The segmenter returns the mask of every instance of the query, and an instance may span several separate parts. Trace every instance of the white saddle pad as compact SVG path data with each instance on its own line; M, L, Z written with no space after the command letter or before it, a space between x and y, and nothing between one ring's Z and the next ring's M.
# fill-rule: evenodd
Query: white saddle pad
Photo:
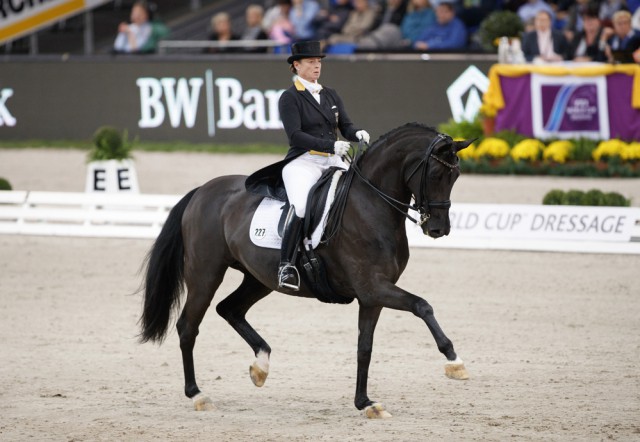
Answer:
M265 197L256 210L253 216L249 233L252 243L260 247L276 249L280 249L282 240L278 233L278 224L282 214L282 210L285 204L281 201ZM320 222L310 238L304 238L305 247L310 247L314 249L318 246L325 228L330 207L335 197L338 181L344 171L340 170L334 173L329 190L321 221Z

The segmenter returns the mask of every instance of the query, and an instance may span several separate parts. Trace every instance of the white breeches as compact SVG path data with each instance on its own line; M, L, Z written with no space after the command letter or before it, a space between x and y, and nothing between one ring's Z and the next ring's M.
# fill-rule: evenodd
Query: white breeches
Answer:
M307 197L311 188L320 178L324 170L332 166L340 167L346 170L348 166L339 156L335 155L328 157L306 153L288 163L282 170L282 175L289 201L295 208L296 216L303 218L306 212Z

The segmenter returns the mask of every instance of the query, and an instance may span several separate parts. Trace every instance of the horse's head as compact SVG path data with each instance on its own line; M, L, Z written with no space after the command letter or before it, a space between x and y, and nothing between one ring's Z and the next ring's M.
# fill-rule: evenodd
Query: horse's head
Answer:
M473 140L461 141L453 141L449 136L438 134L424 147L419 160L414 166L408 168L407 184L416 199L416 206L420 214L420 224L424 234L434 238L438 238L449 234L450 228L449 209L451 205L450 197L453 186L460 174L457 153L471 144Z

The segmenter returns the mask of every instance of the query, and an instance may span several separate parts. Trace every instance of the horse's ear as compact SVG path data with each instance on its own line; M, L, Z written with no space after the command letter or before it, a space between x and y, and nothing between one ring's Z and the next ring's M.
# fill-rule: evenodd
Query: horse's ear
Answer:
M459 141L454 141L453 144L453 148L456 153L466 148L470 145L477 140L477 138L475 139Z

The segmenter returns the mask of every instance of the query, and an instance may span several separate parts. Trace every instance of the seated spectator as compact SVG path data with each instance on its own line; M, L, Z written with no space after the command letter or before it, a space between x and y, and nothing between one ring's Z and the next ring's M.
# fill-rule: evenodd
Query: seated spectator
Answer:
M342 30L339 34L334 34L330 36L327 42L330 45L341 43L356 43L364 34L370 30L374 23L376 16L376 11L369 6L369 0L354 0L354 9L349 15L349 17Z
M632 28L636 30L640 30L640 7L638 7L635 11L632 16Z
M570 5L569 5L565 14L564 14L564 24L562 28L568 41L572 41L576 34L577 34L583 30L583 16L588 8L595 9L597 14L599 7L595 0L592 4L589 0L577 0Z
M372 29L376 29L382 25L389 24L393 24L397 26L400 26L405 15L409 4L409 0L386 0L380 12L377 17Z
M381 14L379 14L378 21L373 25L373 30L361 37L357 44L357 49L368 50L387 49L400 48L407 45L403 38L400 26L406 14L408 4L410 0L387 0L386 5Z
M428 28L421 34L413 45L414 49L423 50L455 50L464 49L467 45L467 31L463 22L456 17L455 8L453 4L443 0L436 6L436 23Z
M601 49L604 45L605 59L611 63L640 63L640 31L634 30L631 26L631 14L627 11L618 11L612 16L613 29L606 27L602 34L601 41L607 42L601 46Z
M603 60L604 54L599 48L601 36L603 29L599 17L597 5L584 11L581 17L581 21L583 25L583 29L575 34L570 44L570 59L577 62L582 62L599 61Z
M465 25L470 33L477 30L484 19L492 12L500 9L501 0L466 0L462 2L461 7L457 9L456 15Z
M569 45L563 33L551 27L552 19L551 14L544 10L540 10L536 15L534 21L534 30L524 33L522 39L522 50L527 61L536 63L547 62L556 62L566 60L568 56Z
M229 14L225 12L221 12L214 15L211 20L211 26L212 32L210 33L209 40L221 42L238 41L240 36L232 32L231 22ZM208 52L212 53L231 52L237 52L239 48L235 47L226 47L216 47L208 48Z
M336 0L330 7L329 9L321 9L315 18L313 23L316 28L316 38L321 41L328 39L330 35L340 33L349 17L349 13L352 11L351 0Z
M151 52L156 48L148 48L147 43L152 39L153 28L150 19L150 14L146 2L137 2L133 4L130 14L130 23L122 22L118 28L118 34L114 43L114 52L121 53L132 53Z
M411 46L415 43L420 35L429 27L435 23L435 14L429 0L411 0L410 10L405 16L402 22L401 27L402 38L408 41L407 43Z
M292 5L291 0L278 0L277 4L268 10L263 20L262 25L269 38L269 39L288 46L293 40L293 26L289 19L289 15Z
M618 10L626 9L626 4L625 0L600 0L600 6L599 17L601 21L605 26L609 26L612 22L613 16Z
M245 14L245 27L244 31L240 37L240 39L249 41L256 40L267 40L268 38L262 27L262 23L264 10L262 6L257 4L252 4L247 7ZM265 47L246 47L244 51L253 52L266 52L267 48Z
M539 11L546 11L551 18L551 22L553 22L554 16L554 12L550 5L543 0L529 0L517 9L517 13L520 18L525 26L525 31L533 31L534 27L533 23L536 16Z
M295 41L315 39L315 30L313 25L313 21L320 9L319 4L314 0L292 0L292 6L289 15L289 20L293 27L293 38Z

